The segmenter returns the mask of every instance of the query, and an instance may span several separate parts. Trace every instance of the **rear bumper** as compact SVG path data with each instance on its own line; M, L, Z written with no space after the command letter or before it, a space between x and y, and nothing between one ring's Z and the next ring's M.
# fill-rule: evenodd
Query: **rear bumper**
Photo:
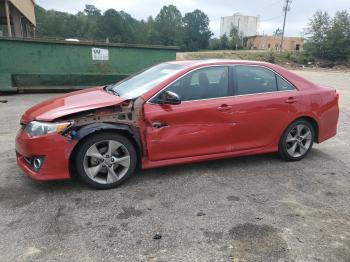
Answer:
M51 180L61 180L70 178L69 169L69 159L72 151L77 142L57 134L53 134L37 137L31 137L24 131L20 130L16 137L16 157L18 166L21 168L26 175L36 180L42 181ZM39 156L44 158L43 163L39 170L35 170L29 162L26 159Z
M333 137L337 134L337 128L339 117L339 108L337 103L329 107L323 113L320 119L319 126L319 137L318 142L321 143Z

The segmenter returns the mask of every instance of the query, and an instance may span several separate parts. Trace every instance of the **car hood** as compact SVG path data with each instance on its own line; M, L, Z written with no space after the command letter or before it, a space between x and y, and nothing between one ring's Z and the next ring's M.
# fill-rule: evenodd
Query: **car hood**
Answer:
M58 118L72 114L94 109L116 105L128 99L116 96L108 93L101 87L96 87L70 93L47 100L36 105L31 108L25 112L21 119L21 123L25 124L29 122L34 120L43 121L52 121Z

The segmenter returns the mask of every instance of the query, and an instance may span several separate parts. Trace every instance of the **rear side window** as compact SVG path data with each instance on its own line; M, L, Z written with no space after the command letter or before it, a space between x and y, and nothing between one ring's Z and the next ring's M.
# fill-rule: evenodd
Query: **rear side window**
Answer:
M270 70L261 67L255 66L235 66L235 73L236 95L242 95L258 93L273 92L278 90L277 85L276 77L274 73Z
M292 90L294 90L294 86L287 81L285 80L281 77L277 75L276 76L277 80L278 88L279 91Z

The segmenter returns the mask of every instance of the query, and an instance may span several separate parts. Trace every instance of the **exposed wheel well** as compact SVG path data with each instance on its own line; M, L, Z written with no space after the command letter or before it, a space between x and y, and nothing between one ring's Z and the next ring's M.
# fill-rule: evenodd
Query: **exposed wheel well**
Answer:
M314 118L307 116L303 116L301 117L300 117L294 120L293 122L298 121L296 120L300 120L302 119L307 121L313 126L315 133L315 135L314 142L318 143L319 139L319 127L317 122Z
M69 159L69 170L71 178L76 178L76 172L74 164L75 157L79 147L83 144L84 141L93 135L104 133L117 133L124 136L129 139L129 140L133 145L135 148L137 155L137 164L138 166L141 162L141 149L133 136L129 132L125 130L113 129L102 129L104 130L99 130L91 133L80 140L79 141L73 149Z

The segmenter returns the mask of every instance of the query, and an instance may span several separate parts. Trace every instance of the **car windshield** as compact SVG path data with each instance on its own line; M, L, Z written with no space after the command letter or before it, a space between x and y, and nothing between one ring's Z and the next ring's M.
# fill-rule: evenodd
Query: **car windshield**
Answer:
M108 87L108 89L113 91L117 95L130 98L134 98L140 96L148 91L166 79L175 74L179 72L186 67L182 65L175 64L169 63L162 63L132 76L120 82L115 84Z

